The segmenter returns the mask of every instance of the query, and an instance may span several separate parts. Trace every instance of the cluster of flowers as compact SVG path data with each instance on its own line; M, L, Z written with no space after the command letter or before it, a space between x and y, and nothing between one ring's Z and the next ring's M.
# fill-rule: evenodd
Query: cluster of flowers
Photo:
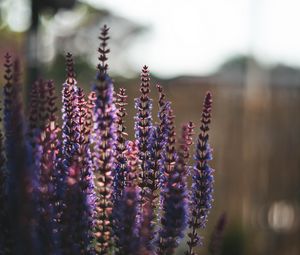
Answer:
M144 66L141 73L140 96L135 102L137 112L135 118L135 140L131 141L127 137L125 123L127 99L125 88L114 93L113 83L108 74L107 55L108 28L104 25L100 35L99 62L97 74L92 91L87 96L77 84L71 53L66 54L67 68L67 78L62 88L62 128L58 124L55 89L53 81L38 80L32 88L29 110L26 119L23 113L21 95L20 74L18 60L12 60L8 53L5 57L3 128L0 135L0 254L41 254L68 255L117 254L122 255L173 254L187 232L187 246L186 255L196 254L194 248L203 243L197 231L205 227L212 200L213 171L208 164L211 159L211 149L208 142L212 100L211 93L207 93L204 100L200 131L196 141L196 147L193 167L189 166L190 148L193 143L194 125L191 121L183 126L180 138L176 141L173 109L161 86L157 85L159 110L157 124L152 119L152 100L149 96L150 90L150 79L148 67ZM192 175L192 184L189 188L187 176Z

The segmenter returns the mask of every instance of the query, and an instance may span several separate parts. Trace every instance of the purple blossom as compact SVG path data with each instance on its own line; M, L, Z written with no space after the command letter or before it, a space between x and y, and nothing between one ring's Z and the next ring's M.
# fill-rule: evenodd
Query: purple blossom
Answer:
M188 235L189 237L188 244L189 248L186 254L193 254L194 247L201 243L201 239L196 231L198 229L202 229L206 227L207 219L209 212L211 208L213 188L213 183L214 179L213 174L213 169L208 165L208 161L212 160L211 149L208 142L209 137L208 133L209 129L209 125L211 121L211 116L212 96L210 92L208 92L205 97L203 107L202 115L201 120L200 133L197 140L195 156L196 163L194 167L193 176L192 191L190 205L190 213L189 226L191 230Z
M161 166L161 182L160 184L163 190L165 186L166 186L169 175L170 175L174 168L177 156L176 153L176 137L174 121L175 116L174 115L170 103L168 103L164 106L166 107L164 117L164 132L165 140L163 146L161 160L160 164Z
M33 84L32 89L30 95L29 113L28 122L29 123L28 128L29 129L28 132L29 138L33 147L35 146L34 140L37 128L38 128L39 116L39 82L43 82L40 80L38 81L37 81Z
M104 25L100 37L101 42L98 50L100 54L99 59L97 78L93 88L96 94L94 118L95 121L93 134L94 152L95 176L95 185L97 197L96 205L97 217L95 229L96 242L96 249L99 254L106 254L111 250L112 244L112 222L111 218L112 210L112 198L113 176L114 174L112 169L114 161L114 153L113 151L115 143L115 127L116 111L114 103L114 90L112 81L107 72L108 65L106 63L107 58L106 55L110 50L105 47L107 46L108 34L108 28Z
M116 249L116 254L121 254L127 249L123 246L129 245L124 242L127 237L123 230L124 216L119 210L132 210L127 208L126 207L126 200L124 192L125 192L126 179L125 179L129 171L128 160L126 156L127 149L126 142L127 144L126 138L127 136L124 117L127 115L125 108L127 104L126 100L127 96L124 88L121 88L117 94L116 101L117 109L116 116L117 114L116 123L116 133L115 156L114 170L113 183L113 212L112 216L113 220L114 244L117 248ZM134 209L137 210L137 207ZM136 215L132 216L135 217Z
M161 85L156 85L157 89L159 93L159 99L158 103L159 107L158 114L159 123L157 129L159 148L160 146L160 151L163 149L166 144L167 140L168 124L167 112L170 106L170 102L166 101L166 96ZM161 154L160 157L161 159Z
M124 190L125 184L125 174L129 171L128 167L127 160L125 153L127 149L126 146L126 136L127 136L124 118L127 115L125 107L127 104L126 102L127 96L125 93L125 89L121 88L117 96L117 102L116 100L117 109L116 116L117 114L116 123L116 138L115 155L114 174L113 187L114 185L113 200L118 201L122 196Z
M74 121L75 107L77 84L75 77L72 57L71 53L67 53L66 57L67 67L67 77L66 81L63 85L62 96L62 117L63 121L62 130L62 137L63 141L62 146L62 162L68 169L72 164L72 158L74 150L75 125Z
M139 195L138 188L135 186L125 188L119 203L118 211L116 213L119 220L118 239L118 251L114 254L123 255L130 254L134 255L141 254L143 253L139 253L139 241L137 225L137 219L138 207Z
M193 132L193 126L191 122L187 125L184 125L182 129L182 136L180 140L180 147L178 151L175 165L171 171L169 171L166 177L164 185L162 188L162 206L163 214L161 220L161 226L158 238L158 254L173 254L180 240L184 235L184 231L187 226L188 206L188 194L186 181L187 173L187 163L189 156L189 148L191 144L191 136Z
M140 97L135 100L135 108L137 109L137 113L135 119L135 137L138 142L139 152L139 157L141 164L141 179L140 183L141 191L141 198L144 203L144 198L147 181L149 153L151 136L152 128L152 101L149 96L150 90L150 77L148 68L149 67L145 66L142 68L140 90L141 94Z
M147 198L147 199L141 206L141 219L139 219L139 239L140 249L139 254L149 254L154 255L155 253L155 247L153 243L154 235L154 223L153 221L155 217L155 213L152 206L152 201Z
M76 164L81 168L80 185L81 190L83 198L84 215L84 219L86 223L85 228L83 235L86 235L86 246L90 253L92 253L94 249L91 249L91 243L93 240L92 230L95 225L95 214L96 205L95 207L96 200L95 185L94 183L95 179L94 170L93 157L90 145L92 140L92 128L93 114L95 97L95 93L92 92L88 97L87 102L84 98L83 90L79 87L77 94L77 113L75 114L76 118L76 142L77 142L75 155L76 159Z
M56 234L55 241L56 252L64 254L72 251L75 255L79 248L75 244L73 247L73 235L74 230L70 226L77 215L71 210L68 210L72 207L74 211L73 199L70 197L75 196L79 193L79 185L73 186L68 185L69 176L75 174L71 170L75 169L79 171L77 166L74 161L76 130L75 113L76 115L76 103L77 81L75 80L74 63L73 58L71 53L67 53L66 56L67 74L65 83L63 84L62 93L62 130L61 134L62 140L60 144L57 144L59 150L55 164L55 170L53 174L54 186L54 195L56 202L53 204L54 208L54 212L55 236Z
M56 252L56 243L57 235L56 237L57 229L55 207L55 193L56 187L55 170L58 153L58 134L60 130L58 126L56 113L57 109L54 102L56 98L55 95L54 85L52 81L48 81L47 83L44 83L46 89L45 94L48 95L45 105L49 104L49 113L48 118L43 129L33 135L34 141L33 153L35 156L35 166L38 171L36 174L38 178L37 183L38 183L37 192L38 216L37 233L40 239L40 252L45 253Z
M25 138L25 131L22 107L19 60L16 60L12 63L7 53L5 67L6 67L5 78L6 82L4 86L4 120L5 142L7 177L6 186L7 184L7 222L9 229L10 244L15 244L6 248L16 254L20 254L23 249L26 249L29 253L34 251L35 247L35 237L34 228L32 224L36 211L36 207L34 203L33 185L35 177L34 176L32 154Z

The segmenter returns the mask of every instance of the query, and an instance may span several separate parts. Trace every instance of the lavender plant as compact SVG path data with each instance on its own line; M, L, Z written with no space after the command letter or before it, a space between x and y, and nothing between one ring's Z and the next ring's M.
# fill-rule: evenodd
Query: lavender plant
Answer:
M211 119L212 96L210 92L206 93L201 121L200 133L197 138L193 170L190 171L190 148L193 143L194 125L191 121L183 126L180 138L177 139L175 131L175 117L171 104L160 85L156 85L158 92L158 109L157 120L153 117L152 106L154 101L150 96L151 85L149 68L144 66L141 73L140 96L135 101L136 112L135 119L135 138L129 141L125 125L127 101L126 89L122 88L116 93L114 89L114 84L108 73L108 27L104 26L100 33L99 62L92 91L86 95L77 82L73 58L71 53L66 53L66 80L62 85L62 126L59 128L59 119L54 82L40 79L33 85L28 112L25 115L22 107L20 72L18 59L13 60L8 53L5 57L4 83L3 132L0 128L0 254L94 255L98 254L139 255L174 255L184 236L188 232L187 255L196 254L196 247L202 245L199 229L205 228L212 201L213 183L213 171L207 163L212 158L208 132ZM212 254L217 254L216 244L210 250ZM189 172L192 176L192 185L188 185Z
M193 170L193 175L192 177L193 181L191 194L190 201L190 210L191 214L189 220L189 226L191 230L188 234L189 239L187 243L188 247L187 255L191 255L195 254L194 249L197 245L202 244L201 238L197 232L198 229L205 229L208 217L212 204L213 181L214 181L212 168L208 165L208 161L212 159L211 149L208 142L209 136L208 132L209 130L209 125L211 121L211 116L212 96L210 92L208 92L205 97L204 101L201 121L200 132L198 136L196 147L195 160L196 161Z

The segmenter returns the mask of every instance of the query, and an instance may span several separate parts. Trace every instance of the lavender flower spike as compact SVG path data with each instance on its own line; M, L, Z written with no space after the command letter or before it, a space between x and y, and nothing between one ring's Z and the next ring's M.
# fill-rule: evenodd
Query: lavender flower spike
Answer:
M125 175L128 171L127 159L125 154L126 150L126 139L127 133L124 131L126 130L124 118L127 115L125 107L127 105L126 98L127 100L126 90L122 87L117 95L117 99L116 103L117 107L117 111L116 116L117 114L116 124L117 122L116 131L116 144L115 149L116 157L114 179L113 183L114 189L114 193L113 198L114 202L120 199L122 195L125 185Z
M176 143L176 137L174 121L175 116L174 115L171 106L170 102L169 102L164 106L166 107L164 115L163 126L163 131L165 136L166 136L162 152L161 161L160 166L161 164L161 177L160 184L163 189L167 184L167 181L169 177L169 176L173 170L176 162L176 156L177 158L175 145Z
M61 236L61 238L57 240L57 246L61 246L61 249L66 252L74 252L73 246L70 244L73 238L70 234L69 226L73 220L74 216L70 216L70 211L67 206L68 202L68 195L70 198L72 192L78 192L78 185L71 188L71 187L67 185L70 178L78 168L77 166L74 166L74 161L76 130L76 101L77 81L75 80L74 63L73 58L71 53L66 53L66 72L67 70L66 80L63 85L62 92L62 142L60 148L60 154L58 159L54 178L56 182L55 195L59 203L55 203L55 213L57 222L62 222L58 226L58 232ZM60 241L61 245L58 245Z
M140 186L142 190L141 198L144 203L144 198L145 190L147 183L147 172L148 166L147 166L149 158L149 152L148 152L150 140L152 125L152 118L151 114L152 106L152 101L149 96L150 90L150 77L148 67L144 66L142 70L141 76L141 80L140 89L141 95L135 102L135 106L138 112L135 118L135 137L138 142L139 152L139 156L141 163L141 179Z
M189 239L187 243L189 248L186 254L189 255L195 254L194 249L197 245L202 244L201 239L196 231L201 228L202 229L206 227L207 219L209 212L211 208L214 178L213 177L213 169L208 165L208 161L212 160L211 149L208 142L209 137L208 133L209 129L209 125L211 121L211 116L212 96L210 92L207 92L204 102L201 120L200 133L197 140L195 156L196 164L195 164L193 173L192 190L190 205L190 212L189 227L191 228L191 232L188 235Z
M124 88L120 88L119 92L117 94L116 101L117 109L116 128L115 161L114 166L113 189L113 226L114 238L116 249L116 254L122 254L123 246L128 244L125 243L127 242L123 242L125 233L122 232L124 216L118 212L123 209L126 210L129 208L123 208L126 207L126 203L127 198L124 197L125 187L125 177L129 171L128 161L126 155L126 139L127 133L125 132L126 128L124 119L127 114L125 108L127 104L126 100L127 98L126 91ZM132 210L136 210L137 208L132 208ZM134 195L132 192L132 196Z
M158 254L162 255L165 254L173 254L180 240L184 236L184 231L187 225L188 205L187 186L186 182L187 172L187 161L189 157L189 148L191 144L191 136L193 132L193 123L188 124L183 126L182 131L182 136L180 142L180 146L174 169L169 174L166 179L166 183L162 191L163 198L162 203L163 215L161 219L161 227L159 233Z
M34 178L33 173L33 161L31 155L30 149L25 138L23 111L21 95L20 70L19 61L15 59L12 71L11 69L10 60L8 60L10 72L6 72L6 83L4 86L4 126L5 134L6 166L9 171L7 178L8 206L9 213L7 222L10 226L14 244L11 248L13 250L12 254L19 254L25 250L30 254L33 254L35 244L33 243L32 236L32 222L33 214L36 208L33 202L33 182ZM11 59L8 55L7 59ZM12 76L10 76L11 70L12 72Z
M111 217L112 211L113 172L115 136L115 124L116 112L113 95L114 91L112 80L108 75L107 72L108 65L106 63L107 58L106 54L110 51L106 48L109 37L108 34L108 28L104 25L100 37L101 42L98 50L100 54L99 58L100 62L98 66L98 70L97 79L93 88L96 93L95 109L94 116L94 132L93 136L94 150L95 178L95 185L97 196L96 206L97 218L95 230L96 244L96 251L100 254L108 254L112 247L112 221Z
M93 214L95 198L94 189L94 178L92 166L91 161L90 163L91 154L88 142L88 137L89 131L85 124L86 124L87 107L83 90L79 87L76 96L76 106L75 121L76 125L75 129L76 135L75 140L74 165L78 167L80 171L80 176L78 181L79 185L78 200L77 208L78 206L78 216L79 222L76 230L77 234L75 236L76 241L79 243L80 247L81 254L89 255L94 253L92 245L93 240L92 229L94 225L93 218Z
M40 247L40 252L45 253L52 253L54 248L55 231L56 233L55 224L55 220L51 220L55 217L54 210L54 198L53 194L55 183L53 178L56 160L58 152L57 146L58 142L58 134L60 130L56 122L57 118L55 115L57 109L55 105L55 93L53 81L49 81L43 85L47 86L47 88L44 92L47 99L46 103L47 107L51 113L48 118L48 120L45 124L45 128L36 133L34 137L36 142L33 149L36 165L38 169L37 173L39 186L38 189L39 193L37 201L38 205L39 221L37 229L41 244Z
M142 254L139 251L139 245L137 231L137 223L138 203L139 199L138 194L138 188L134 185L130 187L125 187L124 191L121 198L118 210L116 213L120 221L119 224L120 229L118 230L119 236L118 242L119 246L119 250L114 254L121 255L135 255Z

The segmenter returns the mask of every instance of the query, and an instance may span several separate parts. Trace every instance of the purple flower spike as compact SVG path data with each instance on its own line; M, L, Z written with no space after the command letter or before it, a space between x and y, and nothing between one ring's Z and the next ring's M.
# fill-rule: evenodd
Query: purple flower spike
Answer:
M150 90L150 76L149 71L147 66L144 66L142 70L141 77L141 81L140 88L141 96L135 100L135 106L137 110L137 114L135 118L135 137L138 142L139 152L139 157L141 164L141 181L140 183L142 204L144 201L145 190L147 185L147 178L149 154L150 142L152 127L152 117L151 113L152 109L152 101L149 96Z
M92 245L93 240L92 229L94 226L94 217L93 212L95 209L94 205L95 201L94 184L94 176L91 161L91 153L88 142L89 142L89 130L85 127L86 122L87 112L88 111L87 104L83 90L79 87L76 95L75 118L76 127L75 125L75 138L74 165L78 167L80 171L80 176L78 181L79 185L78 200L79 202L78 207L78 216L80 219L80 224L78 224L78 229L76 229L77 235L76 233L75 238L80 246L81 254L90 254L94 253Z
M30 96L29 115L29 119L28 117L29 123L29 130L28 134L32 145L34 148L34 136L38 127L39 115L39 84L37 80L33 85L32 88Z
M66 81L63 85L62 96L62 116L63 120L62 133L62 137L63 141L62 146L62 150L63 164L67 166L68 169L72 164L71 160L72 158L74 146L75 128L74 117L76 109L75 108L76 95L77 87L77 83L74 77L75 77L72 57L71 53L67 53L66 57L67 67L67 77Z
M168 119L167 114L168 116L168 110L170 107L170 102L166 101L166 96L164 92L162 87L160 85L156 85L157 89L159 93L159 104L158 102L159 107L158 116L159 120L159 124L157 128L158 137L158 141L160 144L160 150L162 150L165 146L167 141L168 133Z
M40 135L41 132L45 130L46 126L51 118L53 121L54 114L57 110L56 103L56 98L54 90L54 84L52 80L46 81L40 79L34 83L32 87L30 98L29 115L29 128L28 133L31 145L34 149L35 145L35 138Z
M112 247L112 222L111 218L112 210L113 171L115 136L115 127L116 111L114 103L114 90L112 81L106 72L108 67L106 63L107 58L106 55L109 51L106 47L106 42L108 39L108 28L104 25L100 36L101 44L100 42L99 53L100 53L97 78L93 90L95 91L96 95L94 118L95 120L93 136L94 150L95 178L95 183L97 198L96 206L97 216L95 231L96 243L96 249L99 254L108 254Z
M57 119L56 115L57 111L56 101L57 97L55 91L54 81L50 80L46 83L47 95L47 108L48 116L49 116L48 120L53 121Z
M63 249L66 254L93 254L94 252L92 245L93 237L92 230L94 226L93 218L94 204L95 202L92 166L90 161L91 157L91 154L88 142L88 133L85 125L87 108L84 94L82 88L77 88L75 96L73 120L74 130L72 158L72 165L68 168L65 187L64 198L65 208L64 208L62 217L63 227L62 237ZM77 225L73 223L77 221Z
M76 85L76 74L74 68L74 62L72 54L69 52L67 52L65 57L66 59L66 68L67 76L66 83L71 86L74 85Z
M149 254L154 255L155 253L155 247L152 241L154 238L154 223L153 221L155 217L155 213L153 209L152 202L151 200L145 200L147 201L142 204L142 213L140 221L139 232L139 236L140 250L139 254Z
M80 174L81 168L74 162L72 166L68 168L68 175L66 179L66 187L64 193L64 201L65 205L61 219L63 224L62 229L61 241L63 254L75 254L73 255L86 254L81 252L82 246L83 245L80 231L85 230L85 227L81 226L84 224L85 226L86 220L83 216L83 210L84 198L82 197L82 193L80 189L80 183L79 183L81 172Z
M59 144L58 137L60 130L57 123L55 99L56 99L54 85L52 81L48 81L45 85L47 98L45 105L48 105L49 110L48 119L45 124L45 128L38 133L35 134L35 145L33 149L35 157L35 163L39 170L37 174L38 178L38 197L37 202L38 206L39 220L37 228L37 231L40 238L40 253L49 253L57 251L56 243L58 230L57 221L58 219L56 211L56 197L55 195L57 186L61 184L56 181L56 161L59 153L58 144Z
M116 255L124 255L128 254L135 255L142 254L139 251L139 241L137 229L137 224L138 202L139 200L138 193L139 195L138 188L139 187L133 186L125 188L121 198L118 210L116 213L120 221L119 223L119 227L118 231L119 235L118 244Z
M197 245L202 244L200 237L196 231L201 228L202 229L206 227L207 219L209 212L211 208L213 188L213 183L214 179L213 174L213 170L208 164L212 157L211 154L211 149L208 142L209 137L208 133L209 129L209 125L211 121L211 115L212 97L210 92L208 92L204 100L202 116L201 121L200 133L197 140L195 157L196 163L194 167L193 175L192 190L190 205L190 212L189 227L191 228L191 232L188 235L189 239L187 243L189 248L186 254L190 255L194 254L194 249Z
M5 78L6 82L4 86L4 121L5 139L6 161L6 167L9 171L7 177L7 181L8 217L7 222L10 228L13 246L7 248L17 255L23 250L33 253L34 248L34 244L31 238L33 233L33 228L31 220L35 217L34 212L36 208L33 202L34 198L33 189L33 181L34 183L32 154L25 138L22 101L21 96L20 69L19 61L15 60L12 66L10 59L10 55L6 55L6 67Z
M77 184L76 188L68 186L69 177L74 174L74 169L78 170L78 166L74 162L76 128L75 116L77 109L76 101L77 83L75 79L74 62L71 53L66 53L66 69L67 73L65 82L62 89L62 140L60 145L59 143L59 153L58 158L56 161L56 167L53 178L55 183L54 195L57 202L54 203L55 209L55 220L57 227L57 232L56 245L58 250L67 251L74 250L72 245L70 244L73 237L69 234L72 230L68 229L75 216L70 216L70 211L67 210L67 205L70 199L67 198L71 196L72 192L79 192L79 185ZM47 101L48 105L47 109L50 102ZM68 172L72 170L72 173Z
M166 178L166 183L162 191L162 205L163 215L161 219L161 228L159 232L158 243L158 254L173 254L180 240L184 236L184 231L187 226L188 207L186 176L187 178L187 162L189 155L189 148L191 144L191 136L193 132L193 124L189 123L188 125L184 125L182 129L182 137L180 141L180 146L176 163L173 169Z
M169 176L173 170L175 165L176 159L176 148L175 150L176 136L174 122L175 117L171 108L170 103L166 103L166 112L164 116L165 120L164 119L165 124L164 129L165 141L164 146L162 151L161 166L161 186L163 189L166 185Z
M136 99L136 108L138 112L135 119L135 124L136 138L138 142L139 150L139 157L141 164L140 186L141 190L141 209L140 214L141 227L140 231L141 241L144 247L144 252L152 253L155 249L154 245L154 241L156 233L155 229L157 216L156 212L158 208L158 191L159 185L161 150L162 148L160 128L152 125L152 100L149 96L150 90L150 79L148 67L144 66L142 70L140 90L141 94L140 98Z
M126 100L127 96L125 92L125 89L121 88L117 94L116 101L117 108L116 129L115 161L114 168L113 191L113 228L115 245L120 254L122 254L123 247L124 233L122 230L123 219L124 215L120 214L119 212L126 201L121 201L124 197L125 181L125 177L129 171L128 162L126 155L127 148L126 145L126 139L127 133L125 133L126 128L124 119L127 114L125 108L127 104Z
M98 59L100 63L98 65L98 69L101 74L102 75L107 73L108 67L107 61L108 59L107 55L110 51L110 49L106 47L108 46L107 42L110 38L108 34L109 30L110 29L106 26L108 25L104 25L101 31L101 33L99 37L100 41L100 45L98 49L99 55Z
M117 107L116 130L116 145L115 150L116 156L116 160L114 168L115 169L114 178L114 192L113 197L114 201L119 200L122 196L123 191L125 186L125 176L128 171L127 159L125 153L127 149L126 146L126 139L127 133L125 133L126 128L124 125L124 119L127 114L125 109L127 96L125 93L125 89L121 88L117 95L117 99L116 103Z

